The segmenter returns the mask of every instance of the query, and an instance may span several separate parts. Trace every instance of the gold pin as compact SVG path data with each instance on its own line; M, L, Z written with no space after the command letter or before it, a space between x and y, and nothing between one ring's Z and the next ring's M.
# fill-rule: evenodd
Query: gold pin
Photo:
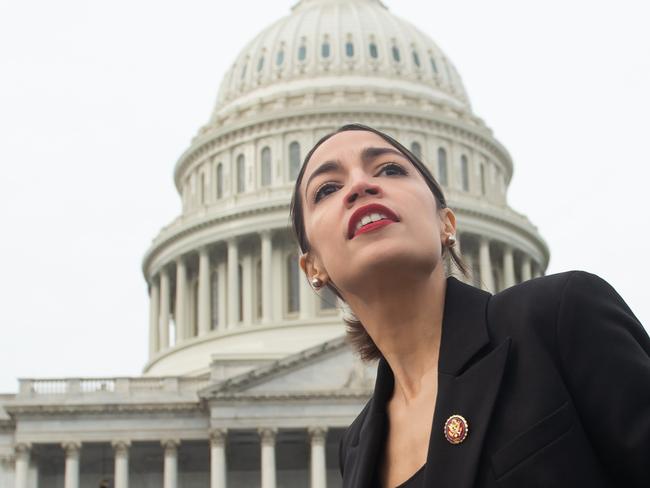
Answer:
M445 423L444 428L444 434L446 439L453 444L458 444L464 441L468 434L469 429L467 420L462 415L454 414L449 417Z

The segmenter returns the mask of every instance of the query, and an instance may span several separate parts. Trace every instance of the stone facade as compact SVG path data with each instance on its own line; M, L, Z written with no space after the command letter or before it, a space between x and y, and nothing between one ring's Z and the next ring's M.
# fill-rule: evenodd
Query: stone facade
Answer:
M145 254L142 268L150 292L149 357L141 377L123 378L21 379L18 394L0 396L0 487L155 487L340 487L337 452L340 433L354 419L372 391L375 365L360 364L342 338L344 331L336 301L327 291L316 294L297 268L297 246L289 233L288 210L294 178L306 152L320 137L347 122L362 122L390 133L422 158L441 184L458 218L458 244L473 272L469 282L494 292L543 274L549 259L548 248L532 223L507 205L507 191L514 167L509 153L472 109L461 79L451 62L427 36L407 22L392 15L379 0L301 0L287 16L272 24L245 47L224 77L213 114L178 161L173 175L182 203L182 214L160 231Z

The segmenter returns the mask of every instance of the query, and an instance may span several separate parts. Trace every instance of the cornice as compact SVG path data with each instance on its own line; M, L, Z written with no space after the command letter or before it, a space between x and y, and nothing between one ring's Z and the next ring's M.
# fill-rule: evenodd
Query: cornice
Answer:
M213 401L241 401L245 402L256 401L300 401L317 399L322 400L350 399L357 400L366 400L372 395L373 389L339 389L337 390L332 390L308 392L274 392L270 393L258 392L253 393L245 392L238 393L234 392L217 392L206 399L209 403Z
M97 414L105 414L142 413L146 414L157 413L205 413L205 404L198 399L197 402L144 403L137 404L127 403L121 404L117 403L109 404L69 404L65 403L51 404L39 404L31 403L8 405L5 407L9 414L14 417L21 415L58 415Z
M261 383L266 379L286 370L294 368L300 364L304 364L324 355L338 350L347 347L346 336L344 335L299 352L277 360L269 364L256 368L251 371L232 377L198 391L198 395L203 398L215 395L221 393L233 393L254 385Z

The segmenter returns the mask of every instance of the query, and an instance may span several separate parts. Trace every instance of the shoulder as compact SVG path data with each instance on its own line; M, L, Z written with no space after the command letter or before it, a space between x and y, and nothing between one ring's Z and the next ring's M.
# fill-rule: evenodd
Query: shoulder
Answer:
M510 335L514 337L533 336L555 342L555 329L559 318L564 310L579 310L589 308L597 298L605 296L620 298L613 288L603 279L595 274L580 270L572 270L531 279L513 286L491 296L489 301L487 315L491 332L497 336Z

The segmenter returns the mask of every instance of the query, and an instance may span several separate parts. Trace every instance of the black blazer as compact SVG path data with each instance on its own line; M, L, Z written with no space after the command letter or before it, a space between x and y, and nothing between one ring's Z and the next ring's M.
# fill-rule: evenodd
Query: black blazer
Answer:
M580 270L535 278L493 295L451 277L447 281L440 350L437 397L424 478L424 487L439 488L500 487L505 488L560 487L650 487L650 337L623 300L607 282L597 276ZM387 423L386 404L393 390L394 378L387 361L379 359L374 394L340 440L339 459L344 488L374 488L385 440ZM442 431L447 418L455 413L465 417L469 425L467 438L460 444L449 444Z

